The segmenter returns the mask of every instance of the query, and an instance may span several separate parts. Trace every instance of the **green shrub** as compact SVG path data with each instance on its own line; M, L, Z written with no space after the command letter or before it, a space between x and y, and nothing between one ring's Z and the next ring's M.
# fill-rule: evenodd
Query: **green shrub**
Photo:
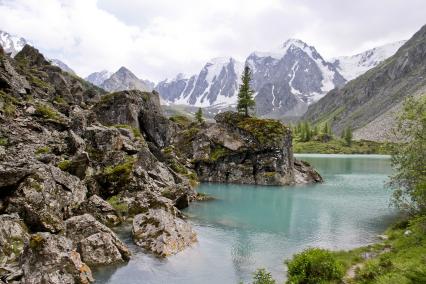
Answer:
M169 118L170 120L176 123L180 126L185 128L189 127L189 126L192 122L190 118L184 115L174 115Z
M128 215L127 214L129 209L127 203L122 202L119 195L115 195L107 199L107 201L117 212L120 216Z
M35 152L36 155L49 153L50 152L50 148L48 146L45 146L38 148Z
M135 160L134 158L130 157L128 157L125 162L114 166L109 166L104 169L104 174L108 182L115 182L124 181L128 180L132 171Z
M4 105L3 110L5 115L9 117L11 117L15 115L16 111L16 107L13 103L9 102L6 102Z
M36 108L35 115L41 117L45 119L48 119L59 120L60 118L59 114L53 109L50 107L44 104L40 104L40 103L36 105Z
M0 137L0 146L7 146L8 142L8 139L3 137Z
M292 260L287 262L288 268L288 279L287 283L298 284L296 283L313 284L337 281L340 281L344 275L343 265L327 250L316 248L311 248L293 256Z
M57 166L63 171L67 171L70 168L71 162L70 160L61 160L63 161L59 162Z
M210 157L209 157L211 161L216 161L220 158L226 156L228 154L228 150L224 147L220 145L217 145L211 152Z
M275 284L276 282L272 277L271 275L266 269L262 268L260 269L258 269L253 275L253 284Z

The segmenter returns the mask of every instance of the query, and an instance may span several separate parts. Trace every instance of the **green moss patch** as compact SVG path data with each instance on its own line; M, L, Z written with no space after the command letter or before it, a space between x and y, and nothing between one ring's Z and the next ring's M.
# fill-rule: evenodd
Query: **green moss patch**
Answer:
M60 116L58 112L49 106L44 104L39 103L37 104L36 105L36 110L34 114L39 117L46 119L50 119L58 121L60 120Z
M123 124L116 124L118 125L114 125L111 127L126 129L131 130L135 138L139 138L142 137L140 130L137 128L129 125Z
M107 181L112 182L117 182L124 181L128 180L130 176L135 162L135 158L131 157L128 157L125 162L114 166L109 166L104 169L103 173L107 180Z

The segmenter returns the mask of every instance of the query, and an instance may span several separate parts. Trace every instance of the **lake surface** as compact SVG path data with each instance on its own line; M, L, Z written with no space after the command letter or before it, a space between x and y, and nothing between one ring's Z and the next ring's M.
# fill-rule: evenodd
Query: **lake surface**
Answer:
M290 258L293 254L309 247L315 246L332 249L349 249L377 241L377 235L383 232L396 216L396 212L389 207L390 190L383 188L388 176L391 172L389 157L376 155L333 155L301 154L296 157L310 162L321 174L326 182L321 184L278 187L213 184L201 184L197 190L216 197L214 201L193 203L185 212L197 233L199 242L192 247L167 259L159 259L132 244L128 228L121 228L119 233L133 251L133 258L128 264L118 267L108 267L96 272L97 283L204 283L237 283L241 281L250 283L252 272L261 267L267 268L277 280L285 280L285 268L283 261Z

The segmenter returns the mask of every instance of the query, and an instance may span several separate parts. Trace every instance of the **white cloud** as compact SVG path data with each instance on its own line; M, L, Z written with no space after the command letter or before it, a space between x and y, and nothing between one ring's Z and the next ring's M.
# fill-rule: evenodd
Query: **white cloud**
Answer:
M316 47L326 57L349 54L389 42L407 38L423 25L426 2L422 0L413 0L409 2L402 0L392 0L372 1L367 0L351 1L332 0L326 1L304 0L202 0L158 0L154 1L140 0L14 0L0 0L0 29L22 36L30 40L48 56L61 59L83 76L102 69L115 70L123 65L128 67L141 77L156 80L171 77L180 72L195 73L212 57L223 56L233 56L242 61L253 50L270 50L290 37L297 37Z

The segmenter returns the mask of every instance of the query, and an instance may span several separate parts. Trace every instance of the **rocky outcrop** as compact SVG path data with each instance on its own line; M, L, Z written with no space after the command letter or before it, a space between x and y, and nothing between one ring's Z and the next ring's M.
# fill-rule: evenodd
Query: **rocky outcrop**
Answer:
M150 209L145 213L134 216L132 234L133 232L133 238L136 244L160 256L167 256L175 254L195 242L196 242L196 235L189 224L182 219L175 216L174 214L163 209Z
M26 248L21 259L21 264L23 272L23 277L20 283L27 284L33 284L44 283L48 284L69 283L71 284L76 283L87 284L93 282L91 270L81 259L79 254L74 248L72 241L60 235L53 235L49 233L37 233L30 237L29 245Z
M73 241L84 262L92 266L109 264L127 261L131 254L126 245L120 240L118 238L113 231L104 225L97 221L94 217L89 214L82 215L73 217L66 220L66 229L67 237Z
M215 117L217 123L198 129L194 129L192 137L183 136L176 146L187 153L194 161L194 167L201 181L213 182L270 185L287 185L297 183L306 183L323 181L318 173L306 164L294 159L292 151L292 141L291 130L278 121L267 119L260 119L253 117L245 117L233 112L224 112Z
M27 46L14 59L0 51L0 271L1 281L25 283L88 283L93 281L89 267L129 261L130 251L109 227L131 219L134 215L147 213L150 209L163 210L169 213L167 224L185 224L189 231L191 226L184 221L178 208L185 208L196 195L191 182L194 174L177 161L164 158L161 148L170 143L175 125L162 115L157 92L126 91L110 94L52 65L34 48ZM188 243L179 244L179 250L183 249ZM152 235L146 235L146 243L152 239Z
M16 190L9 198L7 212L12 213L14 212L19 214L33 231L46 231L56 233L64 229L64 224L63 220L72 215L73 208L77 208L85 199L87 190L83 183L77 178L64 172L57 168L52 166L41 166L38 168L34 168L32 174L21 180Z

